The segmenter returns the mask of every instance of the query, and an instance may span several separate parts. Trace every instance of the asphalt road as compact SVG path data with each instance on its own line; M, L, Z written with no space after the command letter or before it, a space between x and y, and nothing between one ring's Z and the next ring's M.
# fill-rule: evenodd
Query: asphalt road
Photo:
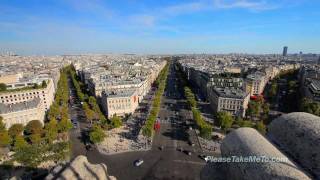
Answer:
M156 133L153 141L152 150L149 151L125 153L113 155L105 155L101 154L96 150L86 151L83 144L77 136L81 133L76 129L71 132L71 139L74 146L73 151L73 155L83 154L86 155L91 163L104 163L107 165L109 174L115 176L119 180L162 179L179 179L183 180L192 179L200 179L200 173L206 162L197 156L202 153L193 130L189 130L190 125L186 125L186 121L190 121L185 117L191 114L185 109L186 103L181 94L182 90L179 85L172 65L171 64L168 79L167 86L162 100L161 109L159 115L159 119L161 123L160 131ZM137 167L134 166L134 161L141 158L145 161L141 166ZM71 113L75 114L75 118L81 114L81 111L77 111L75 108L71 108ZM80 127L87 125L82 124L83 119L80 119ZM189 144L190 141L194 143L194 147ZM160 146L164 146L164 150L160 150ZM189 156L185 151L193 153ZM181 147L183 151L178 151Z

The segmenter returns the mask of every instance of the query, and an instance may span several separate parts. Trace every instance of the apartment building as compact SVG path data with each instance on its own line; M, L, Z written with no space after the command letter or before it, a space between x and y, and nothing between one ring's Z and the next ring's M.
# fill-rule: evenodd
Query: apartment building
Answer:
M244 117L245 115L246 109L248 108L248 104L250 99L250 94L240 89L233 88L227 87L223 88L218 88L213 87L208 90L209 95L208 97L209 99L210 105L214 112L216 113L221 111L225 111L228 112L234 116L239 116Z
M8 104L0 103L0 116L3 117L3 122L5 123L6 127L6 128L10 128L13 124L23 124L24 126L28 124L28 122L32 121L33 120L38 120L44 124L45 113L43 110L43 103L42 103L40 98L36 97L29 101L14 103L16 104Z
M48 110L54 100L54 96L55 92L54 85L52 79L46 79L47 85L48 86L44 87L41 86L42 80L35 82L29 83L31 82L21 82L9 84L7 84L7 86L11 86L6 91L0 92L0 103L7 104L5 105L15 104L32 100L36 98L40 98L44 112ZM35 84L33 83L38 83L38 87L34 88L31 87Z
M133 113L138 106L139 104L138 99L138 95L137 95L135 90L117 90L119 91L115 91L107 93L106 92L102 93L101 101L103 110L107 115L108 118L110 118L114 115L121 116L126 116L124 115Z
M259 72L258 71L256 72L247 76L245 81L246 81L245 89L250 95L251 96L257 96L262 94L267 83L268 82L266 77L265 73Z

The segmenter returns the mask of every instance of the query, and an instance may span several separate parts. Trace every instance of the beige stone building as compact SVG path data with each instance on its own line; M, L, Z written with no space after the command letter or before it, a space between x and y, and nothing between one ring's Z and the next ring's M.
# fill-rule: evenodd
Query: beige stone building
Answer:
M260 95L262 94L267 83L267 79L265 74L260 72L256 72L256 73L248 75L245 81L246 81L245 86L246 92L250 93L251 96Z
M216 113L222 111L228 112L234 116L239 116L244 117L245 115L246 110L248 107L248 105L250 97L249 93L247 93L240 89L230 88L227 87L223 88L217 88L211 87L208 92L208 96L211 107L214 111Z
M138 99L138 95L137 95L135 90L117 90L119 91L114 91L108 94L104 93L103 92L102 99L102 105L103 109L107 114L108 118L112 117L113 115L122 116L133 113L138 106L139 104Z
M9 83L15 83L19 81L19 78L22 78L22 74L18 73L19 74L9 74L1 75L0 73L0 83L8 84Z
M42 103L40 98L33 98L32 100L24 102L20 102L13 104L6 104L0 103L0 116L3 117L3 121L6 125L6 128L10 128L13 124L22 124L25 126L29 122L33 120L38 120L44 124L45 113L43 110Z
M42 108L45 112L46 111L50 108L51 105L54 100L54 96L55 92L54 85L52 79L48 79L47 82L47 87L43 88L39 88L33 89L32 88L24 90L18 90L20 89L13 90L9 90L4 92L0 92L0 103L6 104L7 105L14 104L22 102L26 102L31 100L35 98L41 98ZM27 84L19 88L27 87L25 86L29 84ZM16 89L18 84L15 84Z

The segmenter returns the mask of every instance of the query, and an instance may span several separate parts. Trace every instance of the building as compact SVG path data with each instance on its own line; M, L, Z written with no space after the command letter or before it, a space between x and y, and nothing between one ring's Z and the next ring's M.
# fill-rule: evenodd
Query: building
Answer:
M13 124L23 124L24 126L28 124L28 122L32 121L33 120L38 120L44 124L45 113L42 106L41 99L39 98L33 98L32 100L23 102L19 102L14 104L8 104L0 103L0 116L3 117L3 121L6 125L6 128L10 128Z
M305 97L306 97L313 100L313 101L317 101L320 102L320 70L315 66L302 66L300 69L299 75L299 79L301 86L301 91Z
M124 117L127 114L132 114L138 106L139 104L138 99L138 95L137 95L135 90L131 90L127 89L129 90L121 90L109 92L106 92L102 93L101 102L103 110L107 115L108 118L112 117L113 115L122 116Z
M249 93L247 93L240 89L230 88L217 88L211 87L213 88L210 88L208 92L209 92L208 96L211 107L215 113L222 111L228 112L234 116L238 116L243 117L245 116L246 109L248 108L248 104L250 99L250 97Z
M258 71L252 74L249 74L246 78L246 83L245 88L246 92L250 93L251 96L258 96L262 94L266 85L268 81L266 80L268 79L265 74L266 73L258 72Z
M288 48L287 46L284 46L283 51L283 56L287 56Z
M307 86L304 93L306 97L307 97L313 100L314 101L320 102L320 80L312 79L308 79L306 85Z
M42 107L44 112L48 110L53 102L54 100L54 96L55 92L54 85L52 79L47 79L47 83L46 87L42 87L41 84L43 80L37 82L38 86L38 87L35 88L31 86L34 86L35 82L20 82L16 83L8 84L7 85L8 90L1 92L0 93L0 103L7 104L5 105L13 104L30 101L31 100L35 98L39 98L41 99Z
M0 83L8 84L9 83L14 83L18 82L21 77L22 79L22 74L20 73L16 73L18 74L5 74L1 75L0 73Z

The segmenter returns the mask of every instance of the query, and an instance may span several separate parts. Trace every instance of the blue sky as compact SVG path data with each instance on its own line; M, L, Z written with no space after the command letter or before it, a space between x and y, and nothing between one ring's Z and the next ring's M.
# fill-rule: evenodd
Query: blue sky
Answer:
M308 53L320 53L320 0L179 0L50 0L0 0L0 52L11 51L21 54L31 55L97 53L228 53L232 52L247 53L280 53L285 45L289 47L289 53L297 53L301 51Z

